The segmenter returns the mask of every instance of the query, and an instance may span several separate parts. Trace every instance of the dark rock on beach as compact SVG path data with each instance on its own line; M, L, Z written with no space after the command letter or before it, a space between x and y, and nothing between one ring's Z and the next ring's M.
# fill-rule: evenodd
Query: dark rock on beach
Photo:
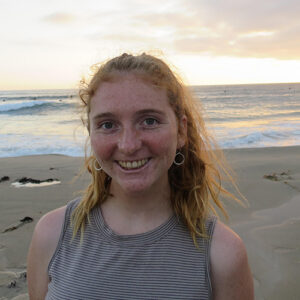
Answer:
M50 179L43 180L35 179L24 177L16 181L23 184L29 183L38 184L46 182L49 182L58 181L58 179L48 178Z
M33 222L33 218L27 216L23 218L24 219L19 220L19 222L12 225L11 225L7 228L2 231L3 233L15 230L24 225L27 223L29 223Z
M29 223L33 221L33 218L27 216L25 217L24 218L20 220L20 222L27 223Z
M8 286L8 288L15 288L17 283L16 282L14 279L13 282L12 280Z
M0 178L0 182L2 182L10 180L10 177L8 176L2 176L4 177Z

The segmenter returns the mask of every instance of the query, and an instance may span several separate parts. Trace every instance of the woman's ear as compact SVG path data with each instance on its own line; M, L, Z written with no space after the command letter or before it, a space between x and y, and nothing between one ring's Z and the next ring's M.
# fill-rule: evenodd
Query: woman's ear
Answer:
M178 137L177 148L179 149L183 147L185 145L187 137L187 119L186 115L184 115L180 118L178 126Z

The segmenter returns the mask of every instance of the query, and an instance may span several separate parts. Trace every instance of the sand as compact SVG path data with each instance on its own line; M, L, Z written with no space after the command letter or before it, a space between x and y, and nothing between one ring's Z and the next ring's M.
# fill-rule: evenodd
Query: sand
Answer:
M230 216L228 224L241 236L245 243L255 284L255 299L300 299L300 188L300 147L290 147L226 150L225 154L236 174L238 186L249 202L249 207L244 208L232 202L226 202L226 207ZM8 299L21 300L28 299L26 280L26 256L34 227L39 218L48 211L63 205L77 196L79 191L85 187L88 181L87 175L82 177L74 183L70 182L77 175L82 165L82 158L76 158L58 155L42 155L0 159L0 177L9 176L10 180L0 181L0 300ZM11 184L22 177L43 180L50 178L60 180L58 184L35 187L25 187L17 188Z

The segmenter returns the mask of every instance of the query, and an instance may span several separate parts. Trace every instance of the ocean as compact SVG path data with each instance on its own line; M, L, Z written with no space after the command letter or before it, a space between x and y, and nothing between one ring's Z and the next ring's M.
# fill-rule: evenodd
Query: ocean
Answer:
M274 147L300 145L300 83L286 83L282 84L267 84L203 86L192 86L191 89L197 100L201 100L205 111L205 117L209 129L216 138L221 148L237 148ZM28 90L24 91L0 91L0 157L11 157L27 155L48 154L60 154L72 156L83 156L87 132L83 127L77 105L79 101L75 90Z

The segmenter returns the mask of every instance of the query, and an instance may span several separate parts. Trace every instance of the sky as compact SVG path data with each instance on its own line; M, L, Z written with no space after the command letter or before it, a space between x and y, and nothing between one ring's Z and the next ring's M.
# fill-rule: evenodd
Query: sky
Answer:
M124 52L137 54L143 52L154 54L167 61L171 66L183 79L188 85L205 85L292 82L300 82L300 0L294 0L128 0L111 0L107 1L93 0L25 0L0 0L0 90L27 89L76 88L81 77L89 75L91 65L111 58Z

